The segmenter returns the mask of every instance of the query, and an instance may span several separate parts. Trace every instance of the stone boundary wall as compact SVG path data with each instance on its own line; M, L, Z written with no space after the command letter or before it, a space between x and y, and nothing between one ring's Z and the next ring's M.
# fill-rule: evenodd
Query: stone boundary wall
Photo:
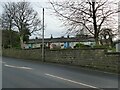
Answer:
M76 65L78 66L91 68L96 69L107 71L118 73L119 72L120 74L120 70L118 66L120 63L120 53L110 53L109 51L109 53L104 50L106 49L69 49L67 50L45 50L45 61L48 62L58 63L65 64ZM26 50L22 50L8 49L4 49L3 52L3 56L13 57L18 58L26 59L37 60L42 61L41 51L40 49Z

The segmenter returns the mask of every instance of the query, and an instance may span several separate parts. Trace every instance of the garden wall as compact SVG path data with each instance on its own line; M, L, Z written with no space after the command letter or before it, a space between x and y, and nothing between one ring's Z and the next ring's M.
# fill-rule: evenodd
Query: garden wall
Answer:
M120 57L120 53L110 53L109 51L109 53L104 50L106 49L67 49L63 50L45 50L45 61L48 62L58 63L74 65L96 69L107 71L114 72L118 73L116 72L119 72L120 74L120 71L118 67L120 60L119 61ZM24 50L8 49L4 49L3 52L3 56L13 57L18 58L34 60L37 60L42 61L41 51L40 49L28 50Z

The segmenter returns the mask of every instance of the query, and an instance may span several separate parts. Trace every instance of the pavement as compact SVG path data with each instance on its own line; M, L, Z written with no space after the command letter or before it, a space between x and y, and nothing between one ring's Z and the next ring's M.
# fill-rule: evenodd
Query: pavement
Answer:
M91 88L100 90L104 90L101 88L118 88L118 75L104 72L87 69L82 68L74 66L57 64L53 63L45 63L37 61L26 60L3 57L2 62L1 61L0 63L2 63L2 88Z

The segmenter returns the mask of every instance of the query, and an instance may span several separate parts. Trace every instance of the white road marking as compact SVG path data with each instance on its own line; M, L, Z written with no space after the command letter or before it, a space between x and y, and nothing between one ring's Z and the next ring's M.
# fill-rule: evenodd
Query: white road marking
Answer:
M99 88L94 86L83 83L82 83L68 79L62 77L56 76L51 74L45 73L45 75L55 78L56 78L66 81L70 82L81 85L86 86L91 88L95 88L99 89Z
M19 67L22 69L31 69L33 68L25 67Z
M7 62L0 61L0 63L5 63Z
M5 64L6 68L7 67L15 68L22 69L32 70L32 68L26 67L22 67L16 66Z

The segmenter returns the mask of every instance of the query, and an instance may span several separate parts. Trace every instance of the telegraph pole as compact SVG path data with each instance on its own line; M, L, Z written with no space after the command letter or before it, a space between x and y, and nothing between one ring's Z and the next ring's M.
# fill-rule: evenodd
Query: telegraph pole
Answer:
M43 9L43 24L42 28L43 26L42 33L42 61L45 62L45 55L44 51L45 53L44 48L44 7Z

